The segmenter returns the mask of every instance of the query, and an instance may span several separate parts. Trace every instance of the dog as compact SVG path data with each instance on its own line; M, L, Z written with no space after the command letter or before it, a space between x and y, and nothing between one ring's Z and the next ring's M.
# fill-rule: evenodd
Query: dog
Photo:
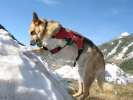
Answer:
M76 63L79 63L78 67L78 71L80 75L80 77L78 81L78 85L79 84L77 93L73 94L74 97L79 98L81 99L79 100L83 100L89 96L89 92L91 85L95 79L96 77L99 86L102 90L103 89L102 85L103 85L105 73L105 64L104 57L102 53L96 45L90 40L74 31L64 28L61 24L56 21L49 21L45 19L42 19L38 17L37 13L33 12L33 17L32 21L30 25L29 31L31 39L30 40L30 45L35 46L36 44L39 49L32 50L35 51L40 52L44 50L45 52L45 50L49 51L53 54L60 52L61 50L66 48L66 46L72 46L79 51L77 53ZM63 45L55 48L51 50L48 48L46 47L50 44L45 44L46 40L53 39L55 38L62 41Z

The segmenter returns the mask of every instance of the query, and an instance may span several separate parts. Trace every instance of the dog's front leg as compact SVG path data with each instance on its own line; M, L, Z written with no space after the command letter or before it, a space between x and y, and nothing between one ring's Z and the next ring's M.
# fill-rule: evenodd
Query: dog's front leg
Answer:
M46 51L44 49L43 47L41 48L37 48L30 50L35 53L40 54Z
M83 82L80 80L78 80L78 92L74 94L73 93L73 97L78 97L82 95L83 93Z

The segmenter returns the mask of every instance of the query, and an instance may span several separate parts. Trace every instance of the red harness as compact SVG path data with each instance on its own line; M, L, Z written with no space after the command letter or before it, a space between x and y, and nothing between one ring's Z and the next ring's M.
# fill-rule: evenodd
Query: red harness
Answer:
M55 34L57 35L53 36L53 38L60 39L70 39L71 40L77 45L78 49L82 49L83 47L83 37L79 35L72 31L69 31L62 27L61 27L60 31Z
M73 42L77 45L78 51L78 55L75 60L74 65L75 67L77 60L78 62L78 60L80 56L83 51L84 38L78 34L76 34L76 32L66 30L65 28L61 27L60 31L58 32L53 36L52 37L52 38L61 39L67 39ZM46 50L48 50L53 54L54 54L58 52L63 48L66 47L67 43L65 46L61 48L62 47L53 48L55 49L50 50L46 47L42 47Z

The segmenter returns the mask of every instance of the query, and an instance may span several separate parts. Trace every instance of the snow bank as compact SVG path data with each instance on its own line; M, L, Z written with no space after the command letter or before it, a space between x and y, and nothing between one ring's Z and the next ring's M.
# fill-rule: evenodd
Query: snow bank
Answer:
M64 88L62 84L58 81L55 78L45 67L47 67L47 65L42 62L38 57L29 51L23 46L19 45L16 41L11 38L7 31L0 29L0 100L72 100L71 96L70 96Z

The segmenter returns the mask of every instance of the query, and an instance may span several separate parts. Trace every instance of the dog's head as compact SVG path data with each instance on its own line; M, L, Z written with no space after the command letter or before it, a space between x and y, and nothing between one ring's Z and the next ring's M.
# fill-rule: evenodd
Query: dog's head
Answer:
M45 29L47 21L45 20L39 19L38 15L34 12L33 13L33 17L32 22L30 26L29 31L31 37L30 41L30 45L34 46L34 45L38 44L36 45L40 45L41 41L43 38L45 34L45 30L47 29Z
M48 21L44 19L40 19L36 13L34 11L33 13L33 17L32 22L30 26L29 31L31 37L30 41L30 45L34 46L35 45L40 46L38 47L42 47L42 42L44 38L49 38L50 37L55 33L59 31L60 27L61 27L59 23L55 21Z

